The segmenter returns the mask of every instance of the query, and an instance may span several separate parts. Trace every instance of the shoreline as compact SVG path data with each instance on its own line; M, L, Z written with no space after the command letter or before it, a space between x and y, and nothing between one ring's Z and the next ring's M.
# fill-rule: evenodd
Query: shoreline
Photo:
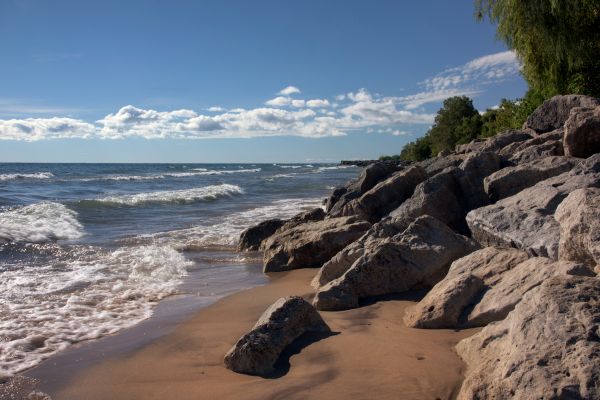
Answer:
M63 376L52 386L40 382L38 389L51 395L54 400L69 399L213 399L239 399L242 392L245 399L309 398L332 399L345 395L354 398L397 398L400 392L405 399L441 398L452 399L462 382L464 367L453 346L460 340L475 333L478 329L458 331L448 330L425 331L406 327L402 321L405 308L414 304L415 300L388 299L343 312L323 312L322 316L336 334L306 346L294 346L282 357L277 378L271 379L237 374L224 368L223 357L227 351L255 322L267 306L280 297L298 295L309 298L315 294L310 282L317 270L303 269L271 275L267 284L228 295L175 323L169 332L127 352L119 352L82 368L77 367L77 373Z

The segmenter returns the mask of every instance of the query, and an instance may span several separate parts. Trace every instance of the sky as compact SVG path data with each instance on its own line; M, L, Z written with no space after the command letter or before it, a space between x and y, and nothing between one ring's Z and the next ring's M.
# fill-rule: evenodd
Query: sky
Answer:
M502 98L520 98L526 90L515 55L495 37L495 28L487 22L475 22L472 0L427 0L416 2L389 0L107 0L0 0L0 162L336 162L342 159L373 159L385 154L398 154L404 145L427 132L445 97L467 94L480 111L496 106Z

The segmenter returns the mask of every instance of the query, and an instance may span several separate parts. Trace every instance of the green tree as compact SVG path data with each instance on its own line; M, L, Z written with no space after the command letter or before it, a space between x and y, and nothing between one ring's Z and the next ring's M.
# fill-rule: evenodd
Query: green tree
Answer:
M405 145L400 154L400 159L407 161L421 161L431 157L432 156L431 145L427 136L418 139Z
M456 144L468 143L479 135L481 128L481 117L478 111L474 107L471 99L465 96L455 96L445 100L442 107L438 112L435 118L434 124L427 134L431 147L431 152L434 155L443 150L449 149L453 149Z
M509 129L520 129L530 114L543 102L544 98L530 89L524 98L514 100L502 99L498 108L492 109L488 109L482 116L482 125L479 137L484 138L490 137Z
M476 0L476 17L481 20L488 17L491 22L497 24L497 36L515 50L523 65L523 74L531 88L545 97L561 94L574 93L600 96L600 0Z

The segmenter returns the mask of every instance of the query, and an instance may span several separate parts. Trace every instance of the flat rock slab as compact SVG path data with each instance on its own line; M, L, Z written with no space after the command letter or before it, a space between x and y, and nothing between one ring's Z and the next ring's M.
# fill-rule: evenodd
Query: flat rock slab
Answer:
M527 293L507 318L500 322L489 325L472 337L462 340L456 347L459 354L467 364L466 376L458 395L458 400L487 399L581 399L590 400L600 398L600 331L598 323L600 319L600 280L596 278L570 277L562 276L548 279L539 287Z
M254 375L267 375L273 372L275 364L284 349L306 332L330 332L329 328L314 307L301 297L294 296L279 299L266 310L255 324L252 330L239 339L237 343L230 349L224 359L225 366L229 369L239 373Z

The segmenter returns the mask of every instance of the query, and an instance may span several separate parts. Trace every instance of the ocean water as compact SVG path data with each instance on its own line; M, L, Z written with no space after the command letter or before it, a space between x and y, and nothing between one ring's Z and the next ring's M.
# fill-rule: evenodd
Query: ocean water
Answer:
M24 371L72 344L109 335L148 318L159 300L194 289L185 278L192 272L202 268L205 290L209 294L211 278L222 282L235 268L244 269L247 263L246 255L234 251L240 231L264 219L277 217L286 218L304 210L319 206L333 188L357 176L359 168L317 164L0 164L0 373L9 374ZM220 268L225 261L228 268Z

